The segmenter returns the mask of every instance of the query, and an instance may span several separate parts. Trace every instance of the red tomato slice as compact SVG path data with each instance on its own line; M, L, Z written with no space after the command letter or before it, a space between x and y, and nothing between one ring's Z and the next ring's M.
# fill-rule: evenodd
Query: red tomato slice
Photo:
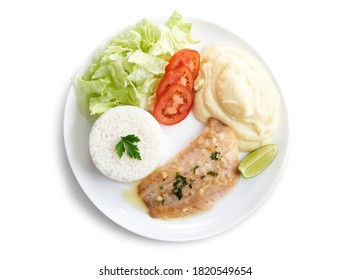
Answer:
M158 86L156 91L156 95L158 99L165 91L170 85L175 84L179 84L186 87L191 92L193 92L194 83L194 79L193 78L192 73L189 68L183 65L182 65L172 70L171 70L165 74Z
M190 111L192 106L193 100L193 95L188 88L178 84L174 84L169 86L166 90L157 100L154 106L153 111L153 115L158 122L165 125L172 125L178 123L187 117Z
M174 69L181 65L184 65L188 67L191 71L193 75L194 80L195 79L198 73L200 65L200 57L199 53L195 50L187 49L182 49L173 55L170 60L168 65L165 67L166 72Z

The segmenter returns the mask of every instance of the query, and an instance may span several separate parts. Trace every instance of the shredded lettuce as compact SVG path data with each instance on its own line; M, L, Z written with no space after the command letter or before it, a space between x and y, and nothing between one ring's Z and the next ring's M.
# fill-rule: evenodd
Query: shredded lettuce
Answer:
M184 22L182 16L177 12L173 12L172 16L167 20L166 24L156 24L144 19L128 30L113 37L106 49L96 56L89 68L83 76L75 77L74 84L78 105L82 113L86 116L97 117L113 107L121 105L130 105L144 107L148 100L154 100L155 88L162 77L169 59L175 52L190 44L198 43L192 37L191 33L192 27L192 23Z

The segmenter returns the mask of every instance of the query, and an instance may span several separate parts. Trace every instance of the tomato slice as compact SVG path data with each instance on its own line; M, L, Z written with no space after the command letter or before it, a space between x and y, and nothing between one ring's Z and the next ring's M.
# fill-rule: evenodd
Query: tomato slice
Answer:
M193 94L188 88L178 84L174 84L169 86L166 90L157 100L154 106L153 111L153 115L158 122L165 125L172 125L178 123L187 117L190 111L192 106L193 100Z
M192 73L189 68L183 65L182 65L172 70L168 71L164 76L159 84L157 88L156 93L157 98L159 98L171 84L179 84L186 87L191 92L193 92L194 83L194 79L193 78Z
M188 67L191 71L193 75L194 80L195 79L198 73L200 65L200 55L197 50L187 49L182 49L173 55L170 60L168 65L165 67L166 72L174 69L181 65L184 65Z

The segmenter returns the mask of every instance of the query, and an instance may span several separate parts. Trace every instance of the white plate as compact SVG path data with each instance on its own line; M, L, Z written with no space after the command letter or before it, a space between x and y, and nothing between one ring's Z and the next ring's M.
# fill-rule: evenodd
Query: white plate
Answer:
M135 186L120 184L106 178L97 171L90 158L88 146L88 138L92 123L82 116L77 108L74 89L71 88L68 95L64 118L64 138L68 159L72 169L81 187L93 203L109 218L122 227L137 234L150 238L167 241L184 241L200 239L220 233L238 224L257 208L265 199L276 184L281 173L287 156L289 137L289 129L287 112L283 97L282 98L281 123L277 134L273 142L279 144L279 150L277 156L270 166L262 173L256 177L248 180L241 178L234 190L221 200L217 202L213 208L201 214L185 218L165 221L151 218L142 204L138 199ZM193 37L202 40L200 44L192 46L200 51L207 45L211 43L225 43L241 47L255 56L265 65L263 61L251 47L231 32L207 21L191 18L186 20L193 22ZM165 161L186 147L203 129L203 124L197 121L191 113L186 120L177 125L170 127L163 127L166 140L166 144L164 156ZM91 60L91 55L83 65L78 75L88 66ZM97 49L106 43L105 41Z

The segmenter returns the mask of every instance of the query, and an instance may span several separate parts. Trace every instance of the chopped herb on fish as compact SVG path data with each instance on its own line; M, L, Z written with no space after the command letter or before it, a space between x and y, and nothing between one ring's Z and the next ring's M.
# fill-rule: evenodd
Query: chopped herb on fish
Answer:
M186 177L185 177L181 175L177 172L176 175L176 180L173 184L173 189L172 191L174 195L176 195L180 201L183 196L182 190L185 186L189 185L190 188L192 188L192 185L188 183Z
M184 186L182 186L178 184L179 185L174 185L174 189L172 191L175 196L176 196L180 201L182 197L183 197L182 188Z
M216 177L218 176L218 173L214 171L210 171L206 174L209 175Z
M216 161L221 159L222 155L221 156L221 152L216 152L218 151L211 153L211 159Z

